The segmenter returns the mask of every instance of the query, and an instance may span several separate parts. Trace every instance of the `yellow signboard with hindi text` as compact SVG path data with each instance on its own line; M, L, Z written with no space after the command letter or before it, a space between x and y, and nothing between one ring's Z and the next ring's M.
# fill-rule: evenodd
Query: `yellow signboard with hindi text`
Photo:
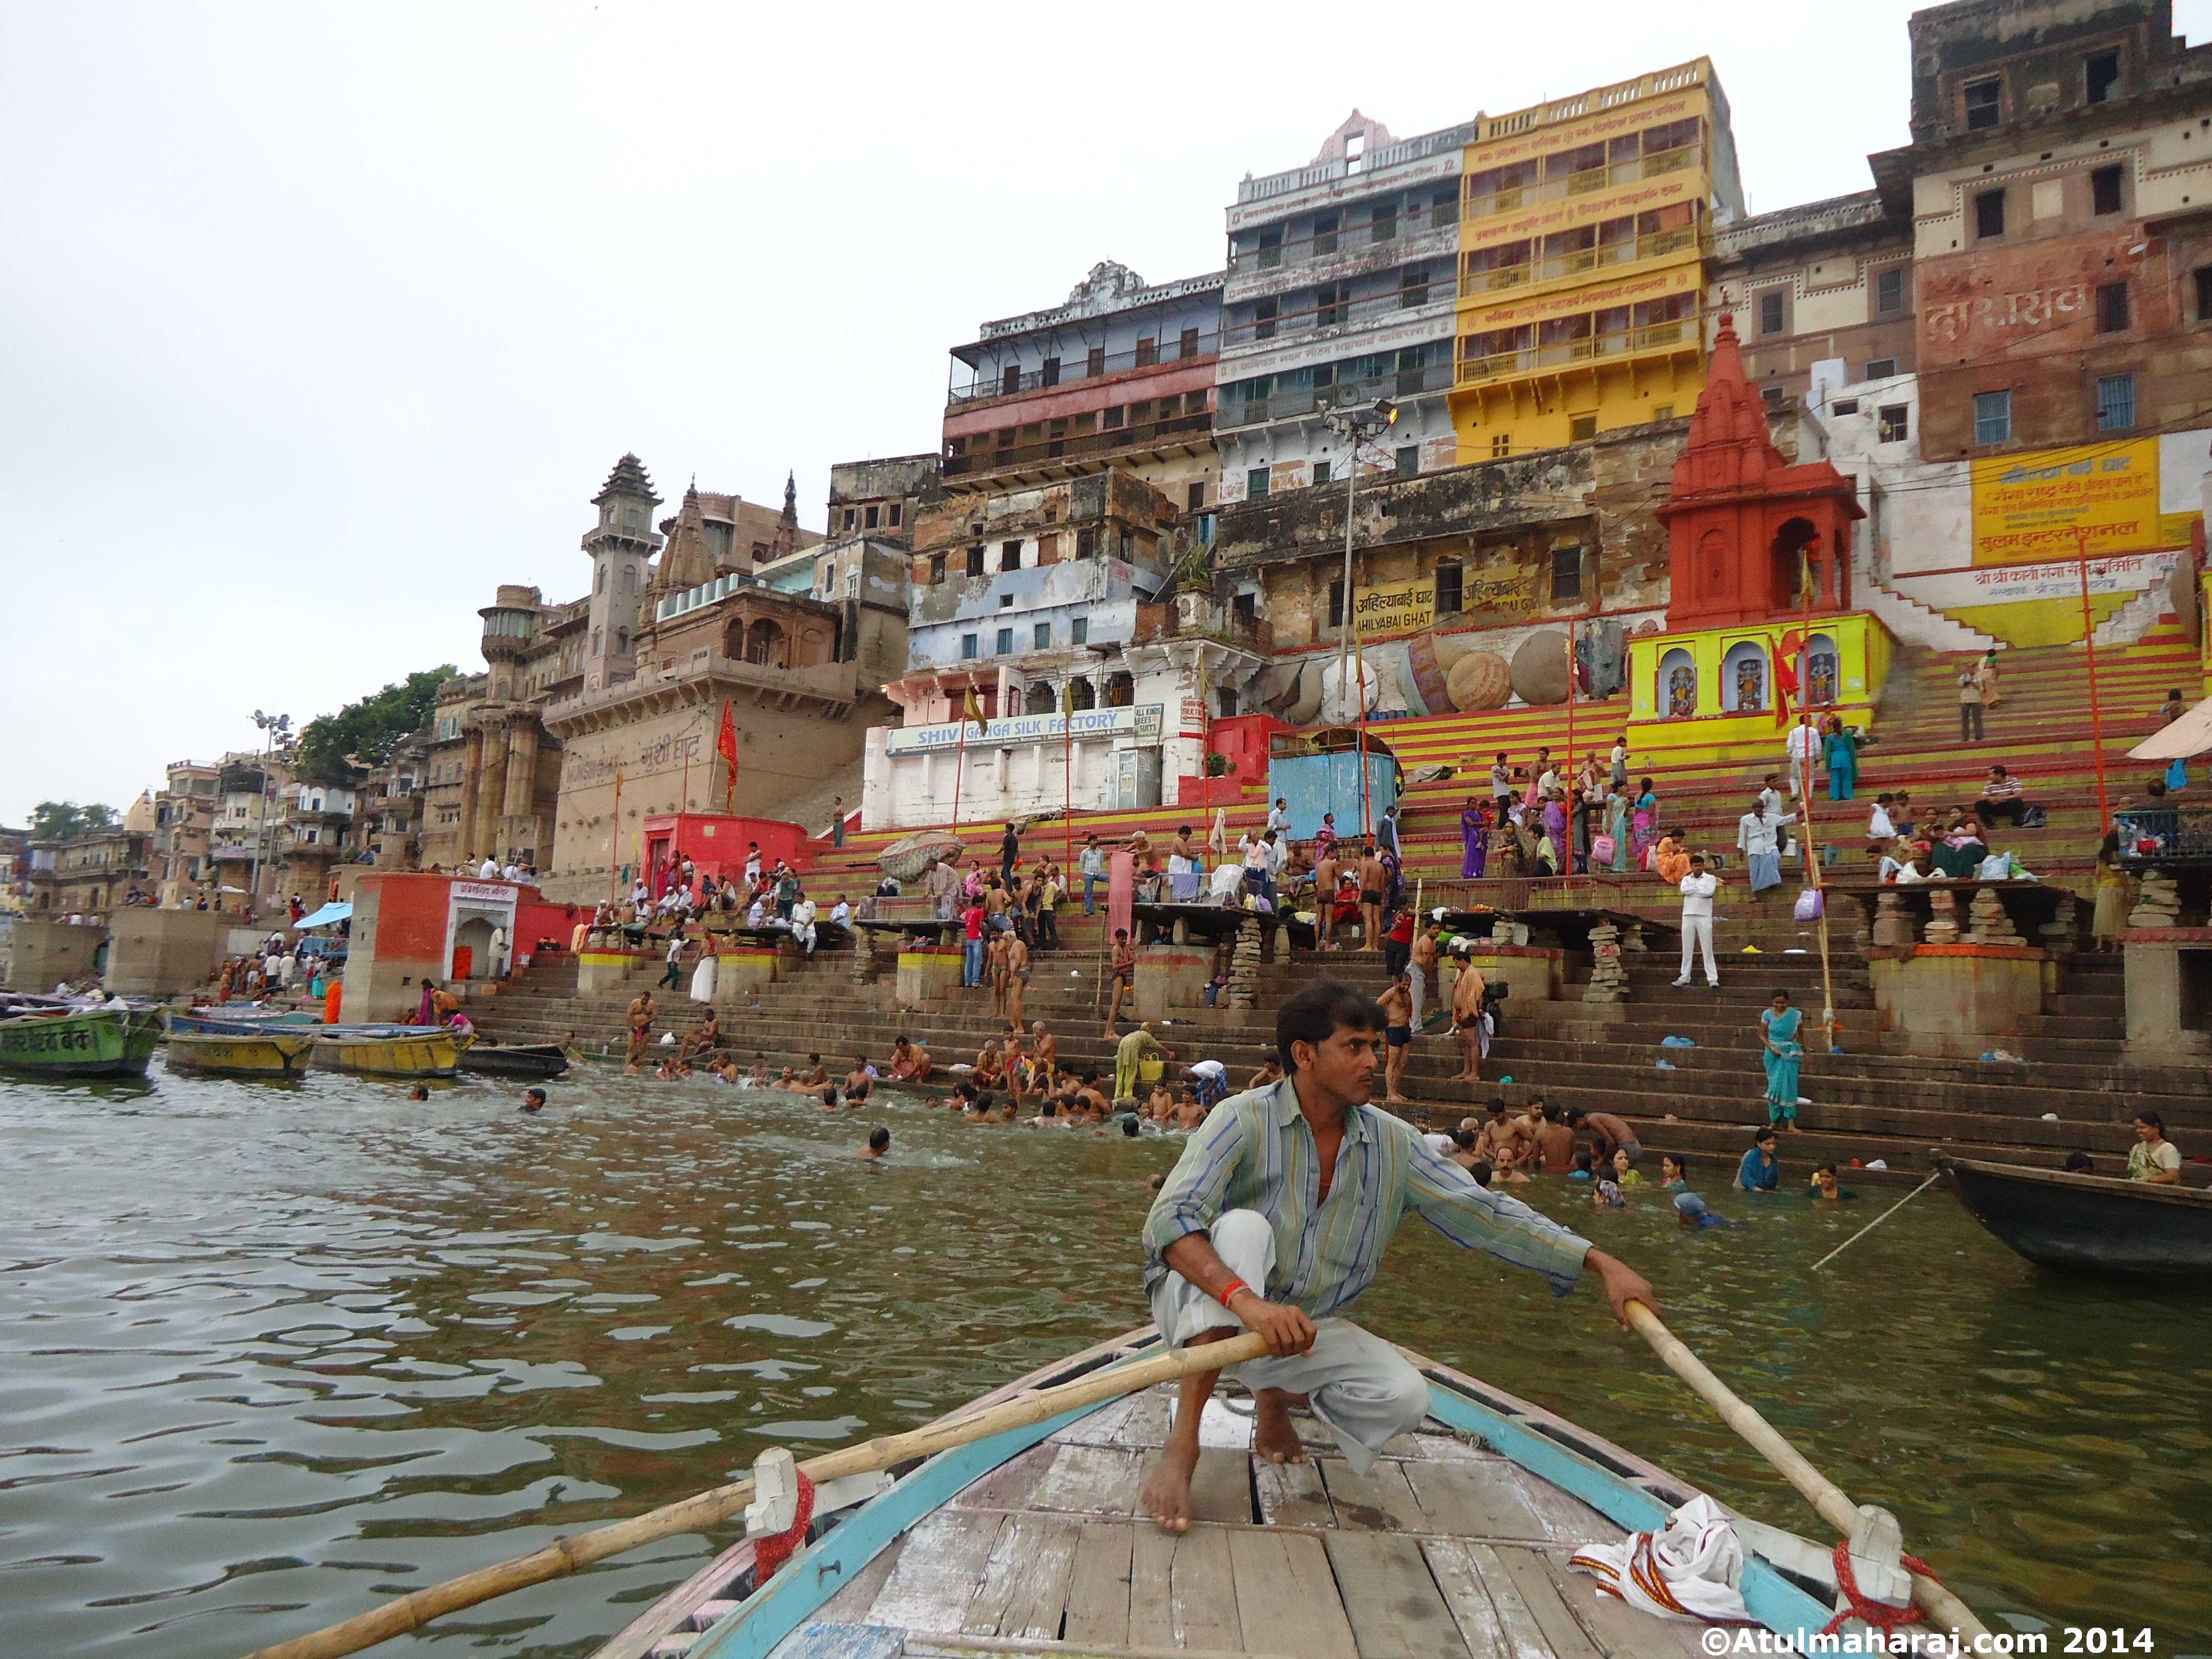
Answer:
M1978 460L1972 462L1972 563L1978 566L2047 562L2074 556L2084 546L2091 556L2149 550L2161 546L2158 439L2152 437L2124 443L2045 451Z
M1410 580L1377 584L1358 589L1354 608L1357 629L1361 637L1370 637L1426 629L1433 625L1436 609L1436 583L1433 575Z

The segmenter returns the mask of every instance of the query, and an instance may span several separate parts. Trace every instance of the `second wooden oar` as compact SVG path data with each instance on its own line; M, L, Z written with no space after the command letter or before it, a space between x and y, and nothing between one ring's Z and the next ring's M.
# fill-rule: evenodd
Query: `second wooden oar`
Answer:
M336 1659L415 1630L439 1616L560 1577L654 1540L714 1526L741 1512L753 1499L754 1482L744 1479L632 1518L556 1541L532 1553L431 1586L318 1632L258 1650L249 1659ZM1162 1354L1054 1388L1028 1394L970 1417L872 1440L817 1456L799 1466L816 1485L927 1456L1164 1382L1261 1357L1267 1352L1264 1337L1250 1333L1223 1341Z
M1808 1462L1756 1411L1737 1396L1674 1336L1647 1304L1632 1301L1626 1304L1627 1320L1661 1358L1733 1429L1771 1463L1844 1539L1851 1537L1861 1520L1856 1504ZM1935 1580L1916 1571L1911 1576L1914 1600L1929 1617L1956 1630L1962 1637L1988 1636L1985 1627L1960 1599Z

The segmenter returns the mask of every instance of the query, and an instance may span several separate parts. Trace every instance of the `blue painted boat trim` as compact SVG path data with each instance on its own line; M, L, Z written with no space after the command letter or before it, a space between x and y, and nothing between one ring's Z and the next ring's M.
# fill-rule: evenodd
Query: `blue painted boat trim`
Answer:
M1663 1527L1668 1507L1655 1496L1559 1443L1431 1379L1431 1414L1453 1428L1477 1435L1520 1467L1585 1502L1627 1531L1651 1531ZM1759 1557L1749 1558L1739 1588L1752 1615L1771 1632L1791 1634L1801 1644L1828 1622L1831 1612Z
M1091 1405L938 1455L862 1507L782 1568L767 1586L714 1626L690 1650L690 1659L766 1659L779 1643L807 1620L891 1542L973 1482L1011 1458L1098 1409Z

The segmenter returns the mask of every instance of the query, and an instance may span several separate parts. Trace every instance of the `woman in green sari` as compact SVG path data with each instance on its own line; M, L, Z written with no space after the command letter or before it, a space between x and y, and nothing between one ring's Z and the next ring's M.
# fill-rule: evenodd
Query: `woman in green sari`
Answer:
M1614 784L1609 787L1605 811L1605 834L1613 838L1614 851L1610 868L1617 873L1627 873L1631 868L1630 804L1625 785Z
M1764 1050L1763 1058L1767 1080L1766 1101L1771 1127L1795 1128L1799 1091L1799 1068L1803 1052L1799 1038L1802 1012L1792 1006L1786 991L1774 991L1769 1008L1760 1011Z

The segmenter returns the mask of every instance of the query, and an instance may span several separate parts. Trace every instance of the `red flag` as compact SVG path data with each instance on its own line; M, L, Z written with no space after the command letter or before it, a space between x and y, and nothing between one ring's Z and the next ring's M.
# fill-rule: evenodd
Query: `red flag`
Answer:
M726 763L725 799L725 813L732 810L738 761L736 734L731 702L726 698L716 747L717 752Z
M1778 645L1771 647L1776 690L1776 710L1778 725L1787 725L1790 715L1790 700L1799 692L1799 683L1794 669Z

